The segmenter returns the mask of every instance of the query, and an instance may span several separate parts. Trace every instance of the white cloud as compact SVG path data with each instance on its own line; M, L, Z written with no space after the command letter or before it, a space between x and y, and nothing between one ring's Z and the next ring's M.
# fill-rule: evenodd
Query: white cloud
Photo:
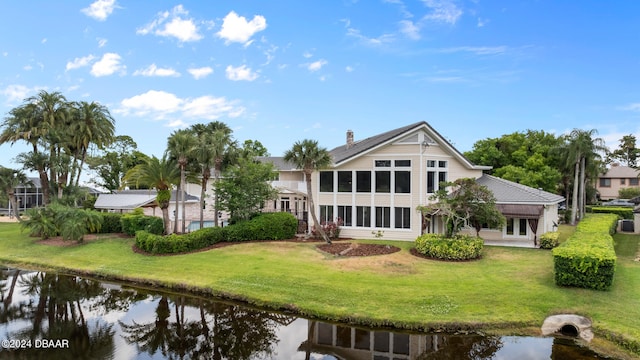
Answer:
M39 89L29 88L23 85L17 85L13 84L15 85L10 85L3 89L0 93L6 97L6 103L11 104L15 104L21 102L26 99L28 94Z
M438 22L442 22L451 24L455 24L462 15L463 11L459 8L456 5L453 1L449 0L422 0L425 6L427 6L431 11L430 13L424 16L424 19L433 21Z
M395 36L392 34L384 34L380 36L375 38L366 36L361 34L360 30L353 28L347 28L347 36L354 37L360 41L364 44L370 46L380 46L389 43L393 42L395 40Z
M640 103L632 103L619 108L621 109L619 110L638 112L640 112Z
M206 77L211 74L213 73L213 69L210 67L202 67L200 68L191 68L187 70L196 80Z
M482 46L478 47L468 46L462 46L458 47L444 48L437 50L437 52L442 53L470 52L476 55L499 55L504 53L508 50L508 46Z
M309 58L313 57L313 54L310 52L309 51L305 51L302 56L305 58Z
M351 66L346 66L345 69L346 72L350 72L349 73L354 71L354 68Z
M400 28L400 32L402 33L409 38L415 40L419 40L421 36L420 35L420 27L409 20L403 20L399 22Z
M307 69L312 72L318 71L319 70L329 62L323 59L320 59L320 60L313 62L307 65Z
M184 128L188 127L188 124L184 122L184 121L180 119L175 119L177 120L173 120L166 124L165 127L176 128Z
M179 111L184 101L173 94L162 91L151 90L146 93L122 100L120 112L126 115L131 114L139 116L155 115L155 119L162 119L165 114L172 113Z
M177 5L170 12L166 11L158 14L155 20L141 28L137 29L136 33L141 35L154 34L158 36L169 37L175 37L181 42L189 42L201 40L203 36L199 34L197 25L193 19L187 17L189 13L184 9L182 5Z
M238 105L238 101L232 101L228 100L224 97L216 97L207 95L191 99L182 99L174 94L163 91L151 90L147 92L121 101L121 107L114 112L126 115L132 115L140 117L147 117L157 120L169 119L167 126L176 127L184 126L186 119L199 119L214 120L226 116L231 118L241 116L245 111L244 107Z
M179 77L180 73L170 68L158 68L155 64L151 64L148 68L137 70L132 74L137 77L138 75L150 77L152 76L161 77Z
M258 78L259 75L253 71L245 65L242 65L238 67L234 67L230 65L226 67L226 76L229 80L238 81L243 80L248 81L252 81Z
M75 58L73 61L67 62L66 67L66 71L88 66L95 58L93 55L87 55L89 56Z
M97 39L98 43L98 47L101 48L105 46L106 46L106 45L108 41L108 40L103 38L99 38Z
M108 16L112 13L115 7L116 7L115 0L97 0L88 7L81 10L84 14L97 20L102 21L106 20Z
M255 15L251 21L247 21L245 17L239 16L233 11L225 16L221 30L217 33L218 37L224 39L226 44L233 42L243 43L246 47L251 43L250 40L253 35L258 32L264 30L267 26L266 19L260 15Z
M214 120L226 115L230 117L237 117L244 113L244 108L236 106L235 102L229 101L224 97L202 96L186 102L183 108L184 115L188 117L201 119Z
M118 54L114 53L106 53L100 60L94 63L90 72L92 76L98 77L111 75L117 72L125 73L126 67L120 63L121 58Z

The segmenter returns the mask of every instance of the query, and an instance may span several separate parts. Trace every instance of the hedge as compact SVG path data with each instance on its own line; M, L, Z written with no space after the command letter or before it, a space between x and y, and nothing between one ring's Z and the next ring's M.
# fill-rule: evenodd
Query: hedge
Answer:
M101 213L103 217L103 222L101 228L99 232L102 233L122 233L122 227L121 220L122 214L118 213L108 213L104 212L106 213Z
M588 212L595 213L608 213L615 214L619 216L624 219L632 220L634 218L633 211L633 207L623 207L601 206L593 206L588 208Z
M153 234L161 235L164 231L163 219L159 217L142 215L134 215L126 214L121 217L122 232L131 235L135 235L137 231L144 230Z
M420 253L428 257L446 260L467 260L479 258L483 248L484 242L481 238L473 237L466 235L458 235L453 238L446 238L441 234L423 234L415 240L415 249Z
M297 220L292 214L284 213L277 213L263 214L248 221L238 223L224 227L213 227L200 229L190 233L180 235L174 234L163 236L151 234L147 231L139 231L135 233L137 247L147 252L157 254L166 254L192 251L204 248L220 242L235 242L257 240L280 240L294 237L297 229Z
M577 226L573 235L561 245L553 249L555 277L556 284L560 286L569 286L600 290L608 290L612 285L615 272L616 257L612 235L615 231L617 224L618 216L613 214L588 214Z

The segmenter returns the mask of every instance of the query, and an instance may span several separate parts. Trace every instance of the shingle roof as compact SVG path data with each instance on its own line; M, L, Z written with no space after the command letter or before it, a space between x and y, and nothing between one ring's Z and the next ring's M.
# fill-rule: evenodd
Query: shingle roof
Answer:
M493 176L485 174L477 179L477 183L487 187L494 195L496 199L496 203L523 204L556 204L564 200L564 197L543 190L537 189Z
M111 194L100 194L96 200L94 207L101 209L113 209L117 210L126 209L133 209L151 204L155 201L157 193L156 190L151 189L147 190L125 190L117 191ZM186 195L185 200L188 202L200 201L198 197L189 194L185 192ZM171 201L175 201L177 191L172 189Z
M271 163L275 166L277 170L282 171L288 171L297 170L296 166L292 163L285 161L283 157L258 157L257 160L264 163Z
M611 166L605 174L601 175L601 177L606 178L637 178L640 174L638 170L627 166Z

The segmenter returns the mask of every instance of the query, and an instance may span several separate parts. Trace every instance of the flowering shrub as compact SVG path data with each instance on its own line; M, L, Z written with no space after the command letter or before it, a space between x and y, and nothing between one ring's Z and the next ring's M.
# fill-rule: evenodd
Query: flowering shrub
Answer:
M551 249L559 245L559 232L555 231L553 232L549 232L545 233L540 236L540 248L545 249Z
M339 217L332 221L323 221L320 226L327 236L331 239L335 239L339 238L341 228L340 228L343 224L343 220ZM320 233L314 225L312 232L312 236L315 238L320 238Z

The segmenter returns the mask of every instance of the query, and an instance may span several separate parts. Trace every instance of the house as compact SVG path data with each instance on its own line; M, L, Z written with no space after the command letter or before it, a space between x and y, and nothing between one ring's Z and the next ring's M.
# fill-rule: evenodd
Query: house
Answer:
M530 241L531 246L538 235L554 229L553 225L557 223L557 205L564 199L559 196L482 174L491 167L473 164L426 122L418 122L361 140L355 141L353 131L347 131L345 144L330 151L333 161L332 168L316 172L312 175L313 195L319 222L334 221L337 217L343 221L341 236L353 238L372 238L376 234L383 234L384 238L402 240L414 240L423 233L444 233L444 221L436 214L425 220L417 207L432 202L430 198L438 189L441 182L464 178L474 178L491 189L498 200L499 207L508 219L508 226L502 231L482 230L482 235L492 239L517 242ZM304 175L290 164L272 158L271 162L280 170L279 188L280 196L274 207L283 209L283 199L291 196L301 202L303 210L307 201L299 198L307 193L304 184Z
M123 190L108 194L100 194L97 199L94 205L95 208L111 212L127 213L132 211L137 208L142 208L145 215L162 217L162 212L156 201L157 191L152 189L147 190ZM199 222L200 214L199 198L184 191L185 197L185 220L187 224ZM170 203L168 208L170 221L173 223L176 219L176 214L178 222L182 220L182 206L180 203L177 213L175 205L177 190L172 190ZM206 213L205 219L209 220L214 217L212 211L204 209ZM206 225L210 225L211 221Z
M596 186L596 190L598 191L601 200L608 200L617 199L619 196L619 190L629 188L635 188L640 189L639 177L640 173L638 170L627 166L624 166L614 163L605 173L598 176L598 180Z

